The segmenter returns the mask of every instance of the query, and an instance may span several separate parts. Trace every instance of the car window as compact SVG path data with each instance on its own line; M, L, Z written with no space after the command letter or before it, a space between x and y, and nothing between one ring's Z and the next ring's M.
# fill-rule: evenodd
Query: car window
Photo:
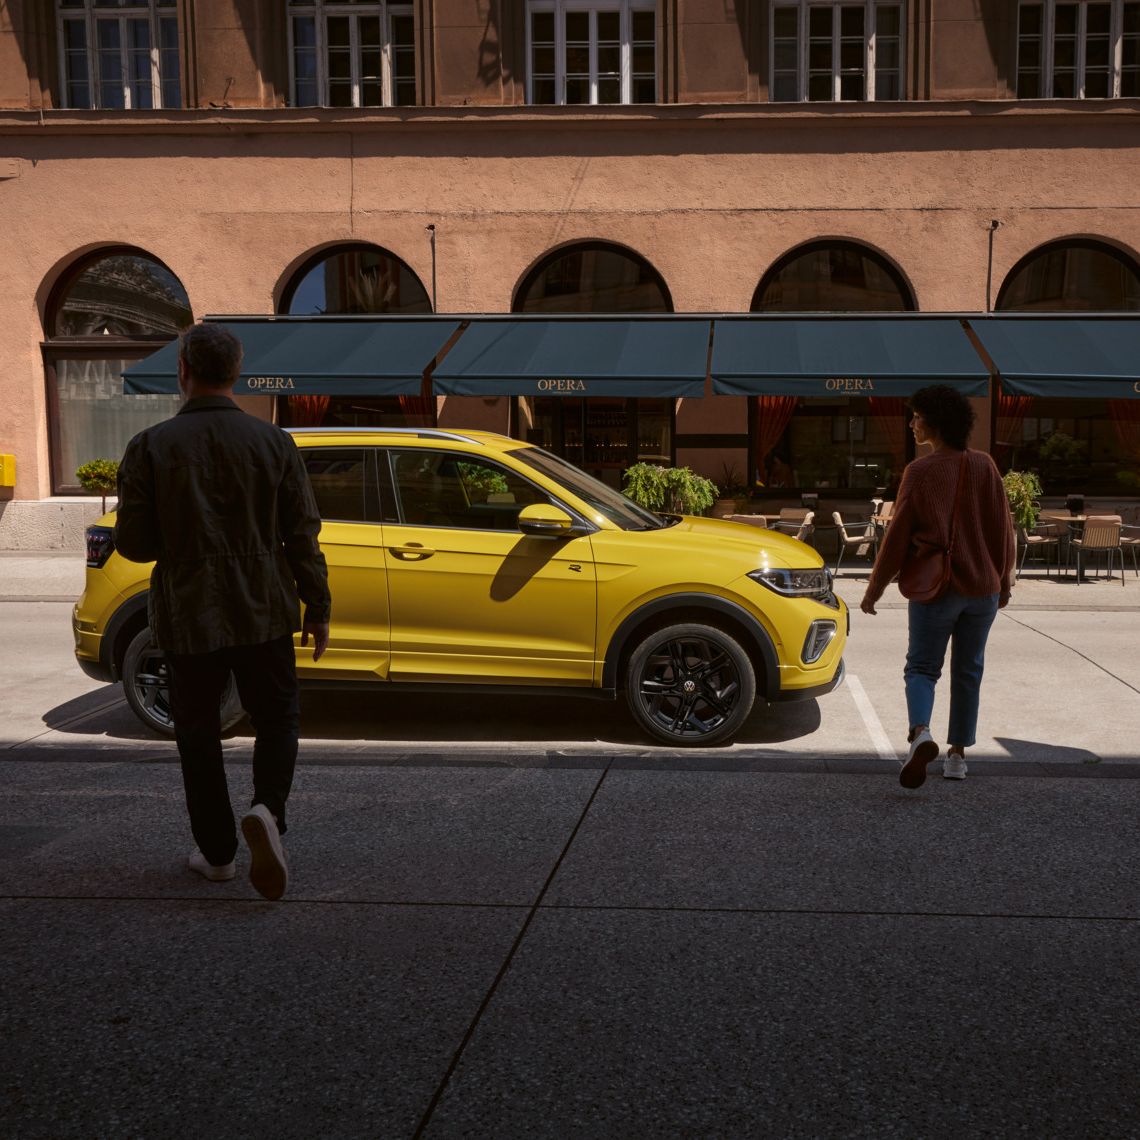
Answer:
M322 519L331 521L368 522L379 522L379 506L370 450L362 448L302 448L301 453Z
M476 456L426 450L395 450L390 451L392 476L402 519L405 524L493 530L517 530L519 511L528 504L552 502L551 497L539 488L511 470Z
M521 447L511 452L513 458L536 469L565 487L602 517L627 530L660 529L676 521L676 516L660 516L642 507L617 491L561 458L537 447ZM599 522L600 518L595 517L592 521Z

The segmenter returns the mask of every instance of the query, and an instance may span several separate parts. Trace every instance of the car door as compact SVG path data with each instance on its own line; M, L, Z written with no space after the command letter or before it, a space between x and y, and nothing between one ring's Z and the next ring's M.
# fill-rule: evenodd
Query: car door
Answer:
M375 448L359 446L304 446L300 449L322 520L319 542L328 564L332 609L329 647L319 662L313 662L311 648L300 649L300 634L296 639L300 674L319 679L347 679L370 675L385 679L389 663L389 628L388 597L385 582Z
M470 452L424 448L391 448L388 467L400 521L384 523L384 562L387 572L391 626L391 679L398 680L589 685L595 668L596 578L589 537L555 538L526 536L518 530L518 512L527 504L552 502L550 494L505 465Z

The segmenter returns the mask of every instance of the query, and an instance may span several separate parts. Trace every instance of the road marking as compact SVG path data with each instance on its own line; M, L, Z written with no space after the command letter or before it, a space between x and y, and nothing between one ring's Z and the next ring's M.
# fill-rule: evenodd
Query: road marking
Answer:
M858 677L849 673L846 678L846 682L851 692L872 741L881 758L897 762L901 758L892 746L879 718Z

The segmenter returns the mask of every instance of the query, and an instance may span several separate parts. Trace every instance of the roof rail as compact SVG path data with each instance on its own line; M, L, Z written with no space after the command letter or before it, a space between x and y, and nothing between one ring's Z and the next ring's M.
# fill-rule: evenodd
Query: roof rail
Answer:
M285 429L292 434L312 433L327 434L381 434L413 436L417 438L438 439L475 444L480 442L470 436L441 429L423 428L366 426L362 427L340 426L330 427L292 427Z

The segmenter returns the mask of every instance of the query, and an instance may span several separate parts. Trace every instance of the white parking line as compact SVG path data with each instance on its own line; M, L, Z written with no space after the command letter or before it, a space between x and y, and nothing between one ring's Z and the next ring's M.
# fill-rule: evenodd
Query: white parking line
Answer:
M846 683L851 692L872 741L881 758L897 762L900 758L890 741L858 677L849 673L846 678Z

